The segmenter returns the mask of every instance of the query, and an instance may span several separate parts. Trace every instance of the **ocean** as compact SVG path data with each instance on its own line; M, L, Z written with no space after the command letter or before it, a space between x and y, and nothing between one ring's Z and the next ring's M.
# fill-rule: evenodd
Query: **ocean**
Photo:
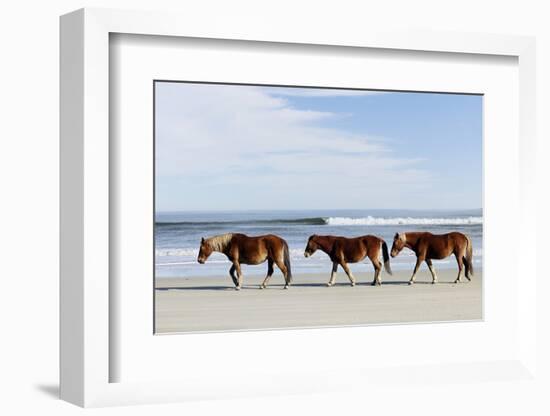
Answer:
M482 245L483 219L481 209L471 210L395 210L319 210L196 212L171 212L157 213L155 221L155 274L156 278L176 277L215 276L228 275L230 264L224 254L214 253L203 266L196 261L201 238L230 232L250 235L277 234L289 243L293 276L308 273L325 273L329 276L332 264L327 255L320 251L308 258L304 258L304 250L309 236L313 234L326 235L337 235L351 237L370 234L379 236L386 241L390 250L395 232L418 231L429 231L433 233L461 232L471 236L474 248L474 268L482 265ZM412 251L404 249L398 257L390 259L393 270L412 269L416 258ZM266 275L267 263L255 266L242 265L243 275ZM371 262L367 259L361 263L349 264L354 273L373 272ZM456 259L452 256L444 260L434 261L435 269L456 267ZM276 268L275 277L281 272ZM424 264L420 270L426 269Z

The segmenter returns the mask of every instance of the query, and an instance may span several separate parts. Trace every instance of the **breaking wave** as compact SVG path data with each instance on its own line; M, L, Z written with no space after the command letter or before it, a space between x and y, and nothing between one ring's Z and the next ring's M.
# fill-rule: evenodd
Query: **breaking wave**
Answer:
M344 225L348 226L353 225L367 226L372 225L478 225L483 223L483 218L471 216L470 217L448 218L425 218L403 217L384 218L368 216L360 218L342 217L330 217L326 219L326 224L335 226Z

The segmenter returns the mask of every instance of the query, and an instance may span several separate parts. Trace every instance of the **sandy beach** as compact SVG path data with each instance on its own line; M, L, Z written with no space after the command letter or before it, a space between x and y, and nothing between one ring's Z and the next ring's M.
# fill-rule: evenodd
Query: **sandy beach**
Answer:
M155 325L157 334L184 332L266 329L415 322L452 321L457 320L478 320L482 318L482 270L478 268L471 283L464 278L462 283L454 284L457 269L437 270L439 282L433 286L428 270L423 266L417 275L417 282L411 286L407 284L411 271L396 271L392 276L382 273L383 286L370 286L374 273L354 273L358 284L352 288L347 277L343 272L338 273L335 287L325 287L330 274L302 274L294 276L292 288L283 290L283 278L279 272L275 273L267 289L262 290L258 288L264 277L244 275L244 285L242 290L236 292L229 276L176 278L157 279L155 294Z

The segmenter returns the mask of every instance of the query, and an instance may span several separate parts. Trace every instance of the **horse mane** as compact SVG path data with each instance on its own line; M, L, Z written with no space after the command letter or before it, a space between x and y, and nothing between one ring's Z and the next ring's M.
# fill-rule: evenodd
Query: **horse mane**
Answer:
M232 238L233 237L233 233L227 233L225 234L219 235L211 237L205 240L206 243L215 251L223 251L226 247Z
M322 250L326 252L331 250L333 246L334 242L334 236L326 235L311 235L311 240L318 244L321 248Z

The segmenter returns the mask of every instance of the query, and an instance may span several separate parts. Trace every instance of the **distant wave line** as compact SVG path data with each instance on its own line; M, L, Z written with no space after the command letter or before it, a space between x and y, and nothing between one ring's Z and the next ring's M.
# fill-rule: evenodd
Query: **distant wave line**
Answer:
M194 221L170 222L156 222L156 226L163 228L168 227L191 226L214 226L249 225L255 226L266 225L321 225L338 226L343 225L352 226L356 225L361 226L390 225L479 225L483 223L483 217L473 216L449 218L427 218L405 217L378 217L369 216L360 218L346 217L315 217L291 219L252 220L230 221L214 221L210 222L204 221L192 222Z
M256 220L226 221L201 221L195 222L191 221L173 222L156 222L156 225L161 227L185 225L194 226L217 225L275 225L280 224L317 225L326 225L327 218L319 217L313 217L309 218L289 219Z

